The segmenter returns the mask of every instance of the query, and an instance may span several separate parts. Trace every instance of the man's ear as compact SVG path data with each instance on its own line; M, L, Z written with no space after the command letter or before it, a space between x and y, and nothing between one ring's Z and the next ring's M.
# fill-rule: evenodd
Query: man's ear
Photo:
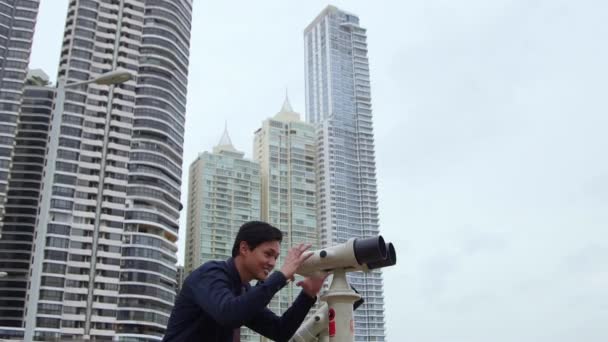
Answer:
M239 251L241 255L245 255L246 253L246 252L250 251L249 245L248 245L246 241L241 241L239 247Z

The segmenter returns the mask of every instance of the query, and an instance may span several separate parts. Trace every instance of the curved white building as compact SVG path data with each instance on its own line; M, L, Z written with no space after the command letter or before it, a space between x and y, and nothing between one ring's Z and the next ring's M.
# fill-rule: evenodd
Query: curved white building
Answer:
M135 92L135 106L128 174L127 203L123 239L120 287L116 330L118 339L122 341L140 341L152 337L162 337L175 299L177 266L176 243L178 237L181 188L182 160L183 151L192 10L192 0L146 0L140 49L137 85Z
M58 77L72 83L92 79L103 73L120 68L130 71L136 78L118 85L92 84L66 88L63 113L54 113L43 190L36 228L35 246L25 320L25 340L78 339L132 341L161 341L174 300L176 285L176 260L183 143L192 5L192 0L76 0L69 3Z

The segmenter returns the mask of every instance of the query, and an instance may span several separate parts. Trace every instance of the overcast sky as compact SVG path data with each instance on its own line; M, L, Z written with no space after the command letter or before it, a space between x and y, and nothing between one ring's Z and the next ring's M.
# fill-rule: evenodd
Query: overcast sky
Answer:
M608 65L608 1L518 0L394 0L388 1L350 0L331 3L360 16L361 25L367 29L372 83L381 233L397 245L398 265L384 272L387 330L389 342L516 342L608 341ZM187 185L188 167L198 153L212 148L219 140L226 120L235 147L251 157L253 133L265 119L279 112L287 86L294 110L304 114L303 30L328 3L315 0L195 1L192 36L183 183ZM42 0L31 64L33 68L42 67L55 79L67 4L67 0ZM184 233L182 229L179 257L183 260ZM181 199L186 203L186 185Z

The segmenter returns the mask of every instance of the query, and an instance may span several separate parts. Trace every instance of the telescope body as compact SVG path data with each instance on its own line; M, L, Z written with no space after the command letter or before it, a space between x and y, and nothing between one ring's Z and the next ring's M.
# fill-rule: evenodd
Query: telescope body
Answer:
M395 250L391 242L387 244L381 236L363 239L351 238L345 243L312 252L314 254L306 260L296 271L296 273L303 276L320 275L333 272L338 269L348 272L362 271L366 272L373 269L394 265L396 262L396 257Z
M353 312L362 300L361 296L349 286L346 275L349 272L362 271L367 272L371 270L396 265L396 253L393 244L385 242L381 236L374 237L361 239L353 238L344 243L316 251L297 269L296 273L302 276L324 275L329 273L333 274L328 291L320 297L325 302L317 311L302 324L290 341L295 342L354 342L354 317Z
M303 265L295 273L305 276L309 276L321 273L328 273L337 268L353 268L360 266L356 262L353 245L355 239L349 239L346 243L313 252L313 255L305 261Z

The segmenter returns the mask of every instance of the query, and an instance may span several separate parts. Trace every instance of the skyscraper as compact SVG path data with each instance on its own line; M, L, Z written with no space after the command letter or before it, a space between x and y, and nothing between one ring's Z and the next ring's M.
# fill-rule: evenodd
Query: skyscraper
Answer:
M312 249L317 249L319 242L316 219L315 157L316 151L314 126L300 120L300 115L293 110L286 95L285 100L280 112L273 117L264 121L261 128L255 132L254 145L254 160L260 163L261 175L261 193L262 197L261 216L262 220L271 224L283 231L283 239L277 267L282 266L282 260L291 246L306 243L312 244ZM291 283L276 294L268 307L279 315L285 312L299 293L300 289Z
M191 164L188 183L187 235L185 259L185 276L204 263L211 260L225 260L232 256L232 247L239 228L243 223L260 218L260 168L258 163L244 158L244 153L237 150L233 146L226 129L218 145L214 147L213 153L206 152L199 154L198 158ZM241 341L259 341L259 337L250 330L245 328L241 328Z
M232 256L233 243L239 228L243 223L253 220L259 220L260 210L260 166L255 162L244 158L244 153L237 150L233 147L226 129L218 145L214 147L213 153L205 152L200 154L190 166L187 223L187 236L185 262L185 272L186 276L203 263L212 260L224 260Z
M25 340L79 339L144 341L161 340L175 298L178 224L179 219L183 136L186 100L192 6L192 0L88 0L69 2L58 76L68 83L81 82L119 68L130 70L137 78L118 85L89 84L66 88L63 112L54 114L35 238L25 317Z
M358 16L328 5L304 31L306 95L306 111L307 121L316 125L318 140L318 215L322 244L326 246L342 243L353 237L367 237L379 234L378 205L375 166L369 67L367 54L366 29L360 26ZM348 275L349 281L364 297L366 303L355 311L355 341L384 341L384 304L381 271L374 271L367 274L357 273Z
M3 218L10 168L10 162L13 149L20 102L30 57L35 25L40 0L0 0L0 235L2 232Z
M40 70L31 70L28 74L22 95L12 163L4 219L4 232L0 240L0 270L8 274L0 280L0 338L23 337L23 321L27 283L29 276L32 244L40 192L53 101L55 89L48 85L48 77Z

